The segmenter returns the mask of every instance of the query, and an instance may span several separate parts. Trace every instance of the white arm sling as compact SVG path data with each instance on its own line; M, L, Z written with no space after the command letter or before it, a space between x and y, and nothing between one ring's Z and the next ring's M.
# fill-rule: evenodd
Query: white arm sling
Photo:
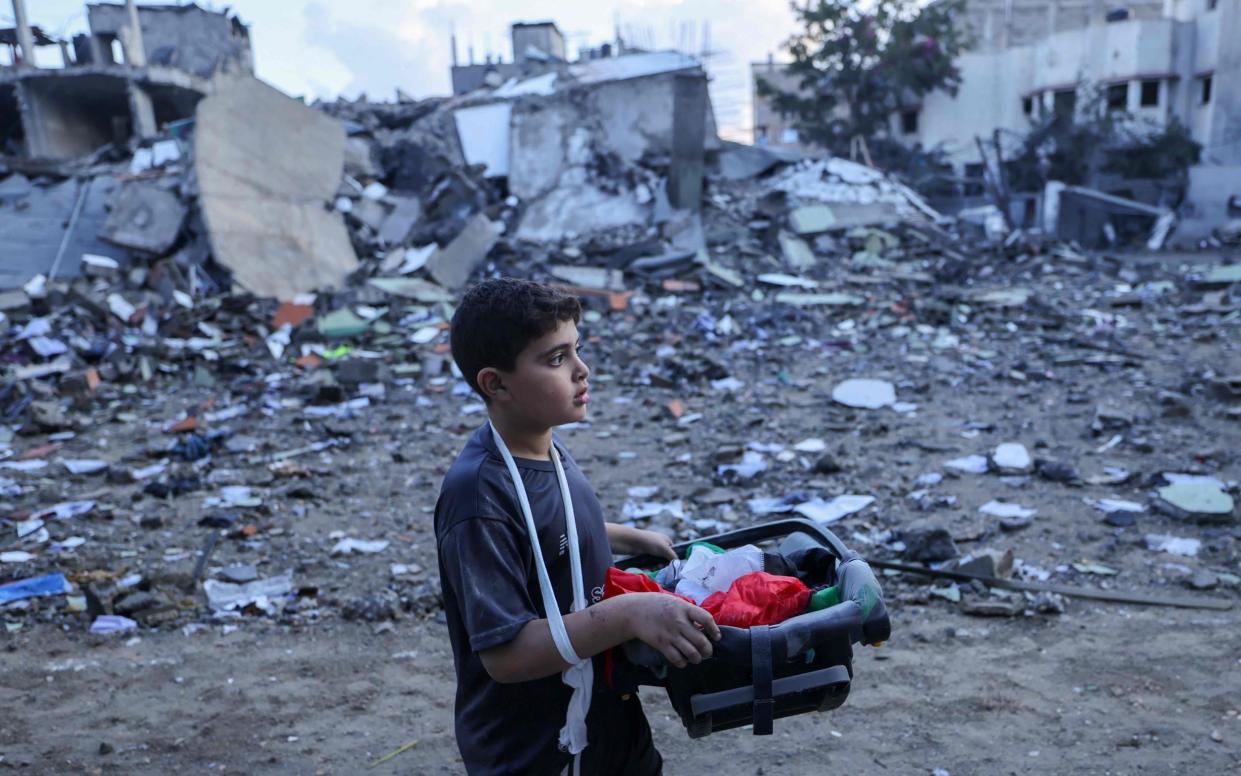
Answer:
M587 745L586 717L591 704L593 679L592 660L578 658L570 640L562 618L540 546L536 526L525 488L515 462L505 442L493 425L492 434L513 483L531 542L543 604L553 640L561 657L570 666L562 674L562 679L572 690L564 726L561 730L559 740L560 747L577 758ZM571 609L574 613L587 607L583 582L580 549L571 495L558 450L553 442L550 456L554 465L563 501L571 567L573 600Z

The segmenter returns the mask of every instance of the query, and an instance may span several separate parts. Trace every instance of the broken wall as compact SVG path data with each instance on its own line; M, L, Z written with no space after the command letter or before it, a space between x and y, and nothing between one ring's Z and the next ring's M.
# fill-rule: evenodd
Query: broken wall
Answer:
M527 204L517 236L536 241L556 240L568 233L582 234L649 222L656 193L650 183L651 173L638 163L667 163L672 154L676 71L655 75L571 86L553 96L518 98L512 111L508 172L509 191ZM709 99L705 105L704 146L712 151L721 148Z
M578 92L577 99L521 101L513 108L509 165L509 191L528 204L517 233L519 238L537 241L555 240L565 236L566 229L580 234L647 221L649 211L633 194L631 181L608 174L609 160L599 152L606 142L600 118Z
M225 13L208 11L191 4L183 6L140 6L138 12L147 64L175 67L208 79L220 71L253 73L253 58L247 27ZM124 4L101 4L87 5L89 25L92 35L112 38L128 25L128 13Z
M627 161L634 162L647 153L666 155L671 153L673 133L674 97L675 73L657 76L599 83L589 86L590 108L597 114L603 127L602 140L603 147L614 152ZM704 144L707 151L719 150L720 146L712 105L707 101Z
M90 153L109 143L127 138L131 132L130 105L128 87L124 79L94 74L72 75L55 74L50 76L24 79L18 85L18 101L24 106L23 123L29 156L38 158L65 159Z
M1186 194L1186 201L1180 212L1181 220L1178 224L1174 240L1178 244L1190 245L1210 236L1213 231L1229 221L1231 217L1227 205L1230 197L1241 197L1241 164L1228 166L1199 165L1189 168L1189 179Z
M62 278L78 276L82 254L88 253L116 258L122 267L128 264L128 251L101 241L98 236L109 215L106 205L118 185L114 177L103 175L81 180L71 179L48 185L37 185L18 172L0 181L0 289L16 287L38 274Z
M285 300L320 288L339 287L358 262L341 214L327 208L339 187L344 163L345 132L340 122L291 98L255 78L228 79L199 104L196 116L195 159L202 208L215 261L231 270L237 283L256 294Z

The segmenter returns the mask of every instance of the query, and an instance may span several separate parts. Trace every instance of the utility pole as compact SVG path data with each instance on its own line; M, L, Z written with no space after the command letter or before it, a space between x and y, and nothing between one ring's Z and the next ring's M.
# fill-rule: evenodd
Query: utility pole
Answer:
M22 64L31 67L35 66L35 50L33 38L25 7L25 0L12 0L18 44L21 52Z

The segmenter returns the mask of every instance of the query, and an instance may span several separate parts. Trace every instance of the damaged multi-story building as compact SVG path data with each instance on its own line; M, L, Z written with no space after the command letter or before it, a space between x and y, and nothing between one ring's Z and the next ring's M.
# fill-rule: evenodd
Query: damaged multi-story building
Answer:
M1178 121L1202 147L1201 164L1191 169L1187 198L1194 219L1217 223L1225 217L1224 205L1241 179L1241 0L1130 0L1121 7L1098 0L968 0L961 23L971 32L971 46L957 61L962 80L956 95L937 91L892 113L890 134L910 146L942 149L967 179L981 179L984 164L975 138L991 138L996 130L1018 137L1035 123L1050 114L1077 114L1100 101L1104 110L1128 114L1135 124L1157 130ZM807 151L789 117L781 116L756 87L760 79L785 92L797 87L777 61L752 64L755 143Z
M253 73L253 60L248 29L236 16L191 5L165 6L128 3L93 3L86 6L89 31L68 41L52 39L30 25L24 0L12 0L16 26L0 32L0 41L13 40L8 64L0 68L0 151L4 156L42 160L62 160L83 156L107 145L155 136L163 125L193 116L196 103L213 89L213 81L222 74ZM37 67L37 46L60 46L62 67Z

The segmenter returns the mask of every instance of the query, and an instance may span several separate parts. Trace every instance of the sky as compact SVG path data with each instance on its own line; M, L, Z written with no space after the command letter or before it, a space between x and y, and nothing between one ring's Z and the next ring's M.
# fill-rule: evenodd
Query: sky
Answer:
M554 20L566 36L571 59L579 46L592 47L612 39L618 26L624 36L657 48L675 47L697 54L705 48L714 53L704 59L711 78L711 95L722 136L749 142L751 124L749 63L779 54L781 44L795 28L787 0L531 0L235 0L229 3L200 1L198 5L220 9L228 7L249 26L258 76L292 95L313 98L355 97L363 93L374 99L392 99L397 88L417 98L450 93L451 33L456 30L459 60L464 64L471 44L478 62L488 53L512 60L507 27L513 21ZM85 0L25 0L30 21L57 37L86 31ZM53 66L59 63L59 51L44 48L38 63ZM0 23L11 24L11 4L0 0Z

